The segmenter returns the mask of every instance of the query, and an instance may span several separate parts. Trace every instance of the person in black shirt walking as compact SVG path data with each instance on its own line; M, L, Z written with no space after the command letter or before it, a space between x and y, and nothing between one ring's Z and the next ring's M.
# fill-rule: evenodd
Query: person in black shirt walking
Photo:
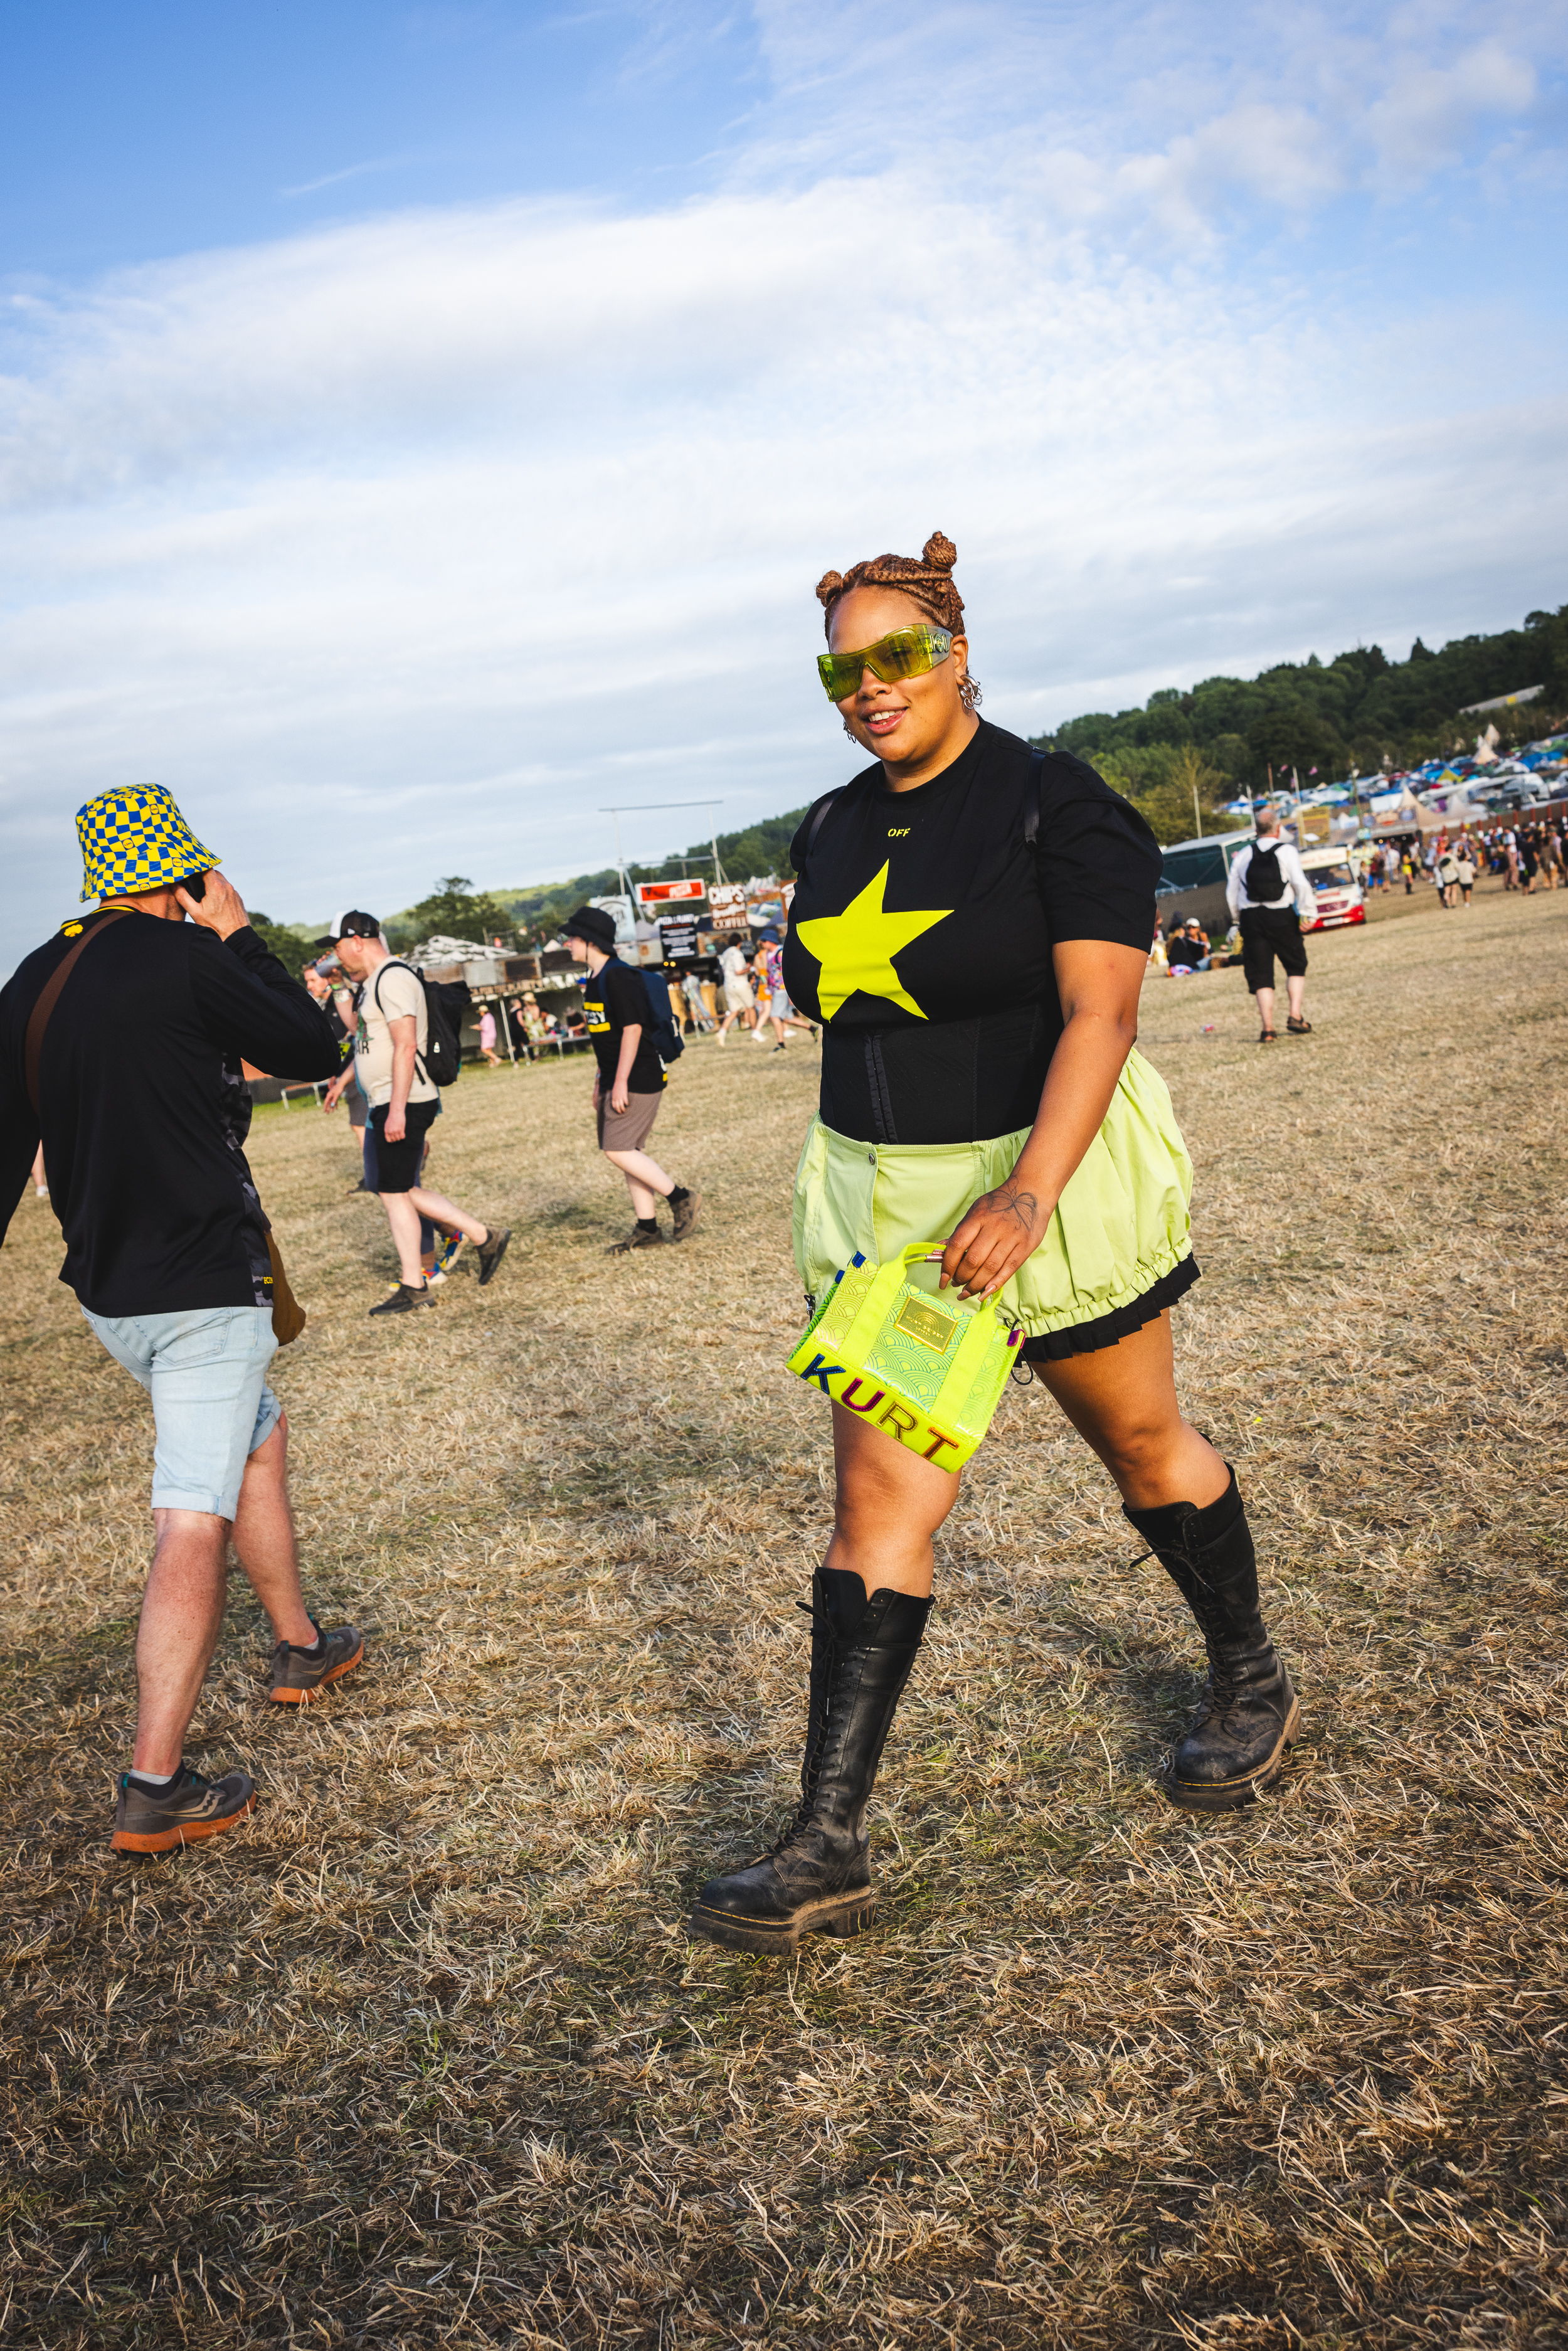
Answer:
M632 1233L607 1251L616 1255L664 1244L656 1215L658 1199L667 1199L673 1214L672 1240L682 1241L694 1228L702 1198L697 1190L674 1184L644 1148L653 1127L667 1080L651 1035L651 999L640 974L621 963L614 954L615 928L612 917L601 908L583 905L561 927L571 956L590 972L582 988L586 1022L597 1065L593 1092L600 1149L623 1175L635 1216Z
M276 1633L269 1697L301 1704L361 1661L363 1638L350 1624L323 1634L304 1607L287 1486L287 1422L266 1377L276 1344L277 1257L244 1151L252 1110L241 1061L293 1080L334 1076L340 1050L328 1017L250 928L242 900L156 786L103 794L78 814L89 896L102 902L26 957L0 996L0 1238L10 1223L40 1138L67 1250L61 1274L107 1351L151 1391L157 1433L152 1501L157 1538L135 1647L140 1699L131 1768L120 1780L112 1844L120 1850L153 1853L226 1830L253 1808L254 1781L239 1770L212 1782L184 1765L182 1744L221 1629L229 1538Z
M830 650L819 664L834 708L878 763L810 809L790 851L796 879L785 981L800 1011L824 1023L821 1108L801 1156L794 1205L796 1261L813 1299L856 1257L884 1263L910 1245L945 1242L941 1278L968 1298L996 1298L1027 1334L1019 1353L1111 1472L1128 1519L1178 1585L1203 1632L1210 1669L1204 1698L1164 1778L1173 1802L1207 1813L1249 1802L1278 1775L1299 1718L1294 1693L1261 1622L1252 1541L1233 1473L1178 1409L1168 1311L1196 1279L1187 1213L1192 1173L1163 1081L1133 1049L1160 865L1157 845L1141 817L1077 758L1044 754L977 717L950 542L936 534L918 560L886 555L821 580ZM766 1857L703 1886L687 1923L692 1933L735 1949L787 1951L804 1932L856 1933L875 1908L863 1821L878 1761L932 1606L932 1538L956 1501L959 1479L835 1400L835 1531L814 1582L811 1688L799 1811Z

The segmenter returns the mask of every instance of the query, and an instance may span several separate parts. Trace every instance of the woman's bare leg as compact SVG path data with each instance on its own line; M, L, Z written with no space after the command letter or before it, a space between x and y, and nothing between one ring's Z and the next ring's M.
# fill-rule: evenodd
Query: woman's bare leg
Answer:
M931 1593L933 1582L932 1540L959 1496L960 1476L936 1468L836 1402L832 1409L836 1479L834 1531L823 1561L823 1567L859 1573L868 1593L890 1589L924 1599Z
M1035 1365L1036 1372L1067 1416L1107 1467L1124 1501L1135 1509L1151 1509L1183 1500L1203 1508L1226 1491L1229 1471L1215 1448L1183 1418L1176 1393L1169 1311L1113 1345L1091 1353Z

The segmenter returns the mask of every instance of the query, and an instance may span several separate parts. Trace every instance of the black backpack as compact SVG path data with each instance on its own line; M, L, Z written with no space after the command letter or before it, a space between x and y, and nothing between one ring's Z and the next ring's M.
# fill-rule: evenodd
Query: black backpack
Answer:
M675 1025L669 999L668 987L662 970L642 967L640 973L649 1002L652 1017L649 1026L650 1038L661 1061L666 1067L674 1063L685 1050L684 1039Z
M461 1072L461 1029L464 1014L471 999L465 981L432 982L403 958L389 958L379 969L371 989L380 1009L379 984L382 974L394 963L418 978L424 995L427 1019L426 1045L423 1055L416 1055L416 1067L422 1064L424 1077L442 1090L455 1083Z
M1243 882L1246 896L1255 904L1270 902L1279 898L1286 887L1279 863L1278 844L1265 848L1260 840L1255 838Z

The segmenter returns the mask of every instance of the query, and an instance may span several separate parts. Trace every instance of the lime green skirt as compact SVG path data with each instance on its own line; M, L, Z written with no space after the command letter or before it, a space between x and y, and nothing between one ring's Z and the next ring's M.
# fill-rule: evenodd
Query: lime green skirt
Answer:
M1157 1312L1193 1279L1189 1212L1193 1171L1164 1081L1135 1050L1130 1054L1101 1129L1062 1194L1044 1238L998 1297L1030 1339L1043 1340L1112 1318L1103 1344L1146 1318L1136 1311L1151 1291L1158 1294ZM883 1263L915 1242L946 1239L976 1200L1011 1175L1029 1130L979 1142L931 1145L878 1145L844 1137L818 1121L809 1130L798 1168L793 1206L793 1250L804 1289L813 1299L856 1254Z

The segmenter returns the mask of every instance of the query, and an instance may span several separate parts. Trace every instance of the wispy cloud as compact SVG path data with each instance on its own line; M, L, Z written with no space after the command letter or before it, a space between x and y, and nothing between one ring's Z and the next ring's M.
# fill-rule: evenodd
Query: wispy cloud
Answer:
M289 199L301 197L327 188L353 182L382 172L400 168L406 159L399 157L389 157L362 162L279 190L280 197Z
M12 946L73 894L69 811L107 782L157 774L270 911L320 914L332 898L402 904L453 861L499 882L586 865L605 850L601 801L724 795L723 823L802 801L843 771L844 755L814 678L820 570L944 527L956 538L988 711L1028 728L1193 675L1353 640L1481 624L1562 597L1563 396L1526 371L1476 381L1431 363L1448 321L1425 304L1346 319L1331 277L1229 267L1223 223L1237 199L1297 220L1340 202L1363 152L1392 157L1421 107L1454 154L1453 73L1469 57L1448 9L1426 86L1407 26L1330 143L1316 137L1344 64L1262 95L1230 58L1193 102L1194 57L1148 43L1135 138L1112 134L1089 101L1001 142L947 120L941 169L890 131L875 168L841 144L834 170L761 167L786 149L812 59L790 28L774 108L723 189L662 212L520 203L405 214L147 269L13 310L13 371L0 386L0 483L12 583L0 662ZM1466 67L1475 120L1519 120L1531 86L1497 59ZM815 72L824 90L852 70L873 20L845 11L844 52L819 15ZM940 75L943 19L916 20L925 75ZM1502 25L1500 51L1540 75L1551 60ZM886 109L923 85L896 44ZM659 818L629 852L661 851L681 820ZM1130 39L1134 11L1110 10L1107 45Z

